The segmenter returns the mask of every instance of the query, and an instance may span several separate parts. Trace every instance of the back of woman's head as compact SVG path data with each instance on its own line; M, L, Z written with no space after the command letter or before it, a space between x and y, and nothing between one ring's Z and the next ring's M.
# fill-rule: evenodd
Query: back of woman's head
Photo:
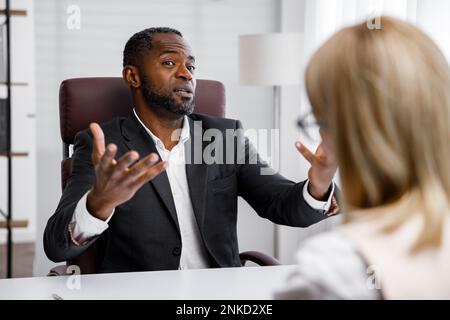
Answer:
M306 86L315 116L326 125L333 138L341 176L345 201L352 208L371 208L394 202L412 191L419 195L425 226L417 242L418 247L440 243L442 218L449 212L450 186L450 71L447 60L430 38L412 25L392 18L381 17L381 30L370 30L365 23L341 30L319 49L310 62L306 76Z

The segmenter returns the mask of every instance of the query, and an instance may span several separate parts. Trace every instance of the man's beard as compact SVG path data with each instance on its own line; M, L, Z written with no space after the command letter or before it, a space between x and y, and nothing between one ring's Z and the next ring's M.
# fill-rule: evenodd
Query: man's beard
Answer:
M141 75L142 82L141 87L144 98L148 106L155 106L159 108L163 109L171 113L184 116L185 115L189 115L193 112L195 105L194 99L188 100L183 100L180 104L170 95L162 95L157 93L151 85L147 77Z

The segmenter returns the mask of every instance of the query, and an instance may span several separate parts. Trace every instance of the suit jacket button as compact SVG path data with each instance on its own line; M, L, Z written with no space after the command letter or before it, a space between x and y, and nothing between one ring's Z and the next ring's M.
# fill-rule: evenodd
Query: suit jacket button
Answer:
M181 249L180 247L176 247L172 250L172 254L175 256L180 256L181 254Z

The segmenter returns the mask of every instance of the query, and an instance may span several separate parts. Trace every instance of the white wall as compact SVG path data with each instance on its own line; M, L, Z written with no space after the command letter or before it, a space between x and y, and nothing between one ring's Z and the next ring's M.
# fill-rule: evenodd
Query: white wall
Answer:
M28 227L23 229L13 229L13 242L31 242L35 240L36 218L36 172L35 109L34 33L34 0L16 0L11 2L11 9L17 9L26 10L26 16L11 16L11 75L13 83L26 83L26 85L13 85L11 89L12 151L29 153L27 157L13 157L12 162L12 189L13 193L12 204L12 214L14 220L28 220ZM0 207L5 212L7 208L7 159L0 156ZM7 98L6 86L0 84L0 98ZM6 243L6 229L0 229L0 243ZM5 7L4 1L0 1L1 8Z
M133 33L150 26L169 26L179 29L191 44L197 59L197 78L221 80L227 88L227 117L240 118L246 128L270 128L272 124L271 113L272 92L265 88L240 86L238 82L238 34L272 32L278 30L278 0L194 0L114 1L86 0L43 0L35 2L37 102L38 178L38 216L35 275L44 275L53 264L45 257L42 247L42 234L47 220L54 211L60 196L59 163L61 156L61 145L59 137L58 108L58 86L63 79L73 77L96 76L121 76L122 47ZM247 204L240 200L238 230L241 250L259 250L269 254L273 254L273 225L257 216ZM68 30L66 26L66 8L73 3L81 8L81 30Z
M303 51L299 52L298 59L302 60L303 69L297 71L302 74L301 78L302 82L299 86L287 86L282 88L281 115L281 154L280 173L294 181L300 181L306 179L308 170L310 166L309 164L296 149L294 145L295 141L299 140L315 152L316 145L311 143L307 138L302 136L296 125L296 120L303 114L307 113L310 109L304 88L303 79L304 68L307 62L309 46L312 30L306 30L305 34L307 17L305 15L307 2L303 0L281 0L281 32L293 32L303 34L302 41ZM308 228L303 229L281 226L279 227L279 237L278 242L279 248L279 258L281 262L287 264L294 263L294 255L300 244L307 238L318 233L331 229L338 223L340 217L335 217L321 222Z
M417 0L417 25L430 35L432 38L439 46L446 56L448 61L450 62L450 20L449 16L450 10L450 1L446 0L435 0L431 1L421 0Z

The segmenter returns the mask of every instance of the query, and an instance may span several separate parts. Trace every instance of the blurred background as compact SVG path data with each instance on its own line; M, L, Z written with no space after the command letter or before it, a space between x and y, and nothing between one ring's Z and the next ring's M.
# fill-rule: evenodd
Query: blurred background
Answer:
M226 116L241 120L245 128L264 129L274 128L274 92L270 86L244 85L239 81L239 37L247 34L299 33L299 49L294 60L282 62L294 66L301 80L295 85L280 85L280 172L296 182L306 178L308 165L294 148L294 142L299 139L312 148L316 145L302 136L296 127L296 119L310 109L304 92L302 76L309 57L332 33L349 24L366 21L376 28L376 15L387 14L407 20L419 26L435 40L450 60L450 0L205 0L69 0L11 0L10 38L11 56L11 150L16 153L12 158L12 194L14 277L44 276L53 265L44 255L42 237L46 222L55 209L60 197L60 162L62 158L62 146L59 134L58 93L60 82L66 78L121 76L122 52L125 43L133 33L152 26L165 26L179 29L191 45L196 57L196 78L218 80L225 84L227 101ZM278 227L258 217L248 205L240 199L238 228L240 251L257 250L276 256L285 264L293 263L295 250L305 238L334 226L339 220L339 216L307 229ZM0 34L0 134L5 134L4 103L7 92L5 73L6 67L6 35L4 19ZM0 209L7 210L8 196L8 173L7 158L0 151ZM6 277L6 232L4 219L0 216L0 278ZM5 0L1 0L0 5L4 17Z

